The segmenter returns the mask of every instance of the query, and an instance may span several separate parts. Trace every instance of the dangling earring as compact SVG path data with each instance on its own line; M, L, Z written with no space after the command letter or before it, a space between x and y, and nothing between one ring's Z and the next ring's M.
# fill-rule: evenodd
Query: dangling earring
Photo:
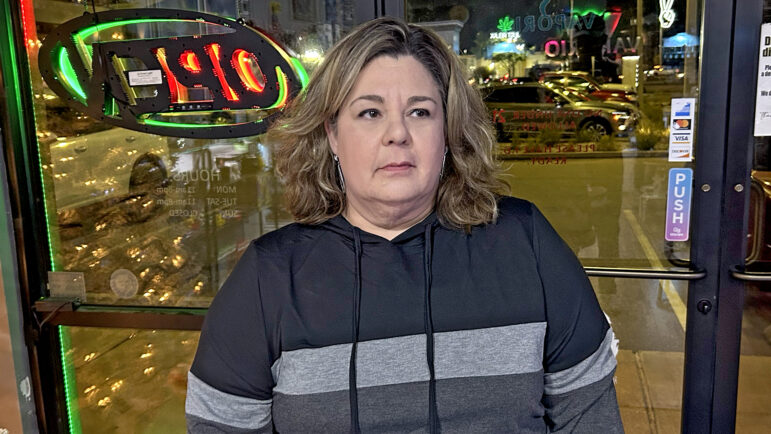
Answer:
M443 178L444 173L445 169L445 165L446 157L448 150L447 146L445 149L445 153L443 155L442 163L439 176L440 180Z
M339 178L340 186L341 189L343 194L345 194L346 190L345 186L345 182L341 168L340 162L338 156L335 154L333 154L333 157L336 167Z

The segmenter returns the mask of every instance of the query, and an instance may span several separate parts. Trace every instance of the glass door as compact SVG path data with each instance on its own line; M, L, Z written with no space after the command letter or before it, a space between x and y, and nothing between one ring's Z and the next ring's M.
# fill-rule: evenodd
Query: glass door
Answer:
M407 0L405 14L409 21L437 30L462 58L470 81L482 93L498 136L498 151L503 177L513 194L535 202L582 261L620 341L616 387L626 432L723 432L733 425L735 370L728 361L739 356L729 341L716 338L738 324L736 314L728 306L738 301L731 293L738 283L716 261L715 252L735 238L740 246L746 232L730 228L732 222L741 222L743 206L738 201L730 218L721 206L723 199L741 200L741 176L727 185L728 173L741 174L741 164L725 155L728 105L727 86L732 47L728 41L735 25L750 32L745 16L742 22L727 3L706 0L660 1L551 0L519 3L478 0L458 2ZM741 406L737 432L750 432L766 425L743 414ZM734 149L739 160L748 147Z
M16 194L21 203L25 271L31 276L25 283L25 299L38 350L34 356L37 370L33 385L38 403L38 422L41 432L185 432L184 407L187 373L194 354L203 317L213 297L251 240L291 222L291 217L281 206L282 188L273 170L273 148L257 133L235 138L180 133L186 138L155 134L149 129L121 127L125 121L197 131L202 125L234 127L283 108L289 95L297 93L331 46L360 22L376 17L372 2L345 0L214 1L156 0L23 0L5 4L3 12L3 76L13 80L8 112L14 135L6 157L15 163ZM285 82L275 79L280 88L274 103L254 103L266 110L255 116L252 104L239 109L238 91L243 96L277 73L260 69L255 53L281 59ZM102 67L129 81L127 94L103 92L89 86ZM216 78L233 81L227 107L218 110L203 76L213 73ZM168 90L157 83L131 84L131 71L145 69L150 63L170 79ZM173 112L167 116L151 113L131 119L135 107L156 102L157 96L170 95ZM242 47L225 46L233 28L247 36ZM125 44L147 42L144 53L132 54ZM87 108L96 105L104 109L95 113L74 109L70 99Z
M491 0L408 0L401 2L359 0L111 1L23 0L2 17L10 32L3 53L3 77L16 77L18 94L8 102L13 137L6 156L14 164L22 237L26 308L49 326L40 326L34 383L43 432L103 432L182 432L185 379L207 306L250 239L288 223L290 217L278 204L282 189L272 170L271 148L257 136L236 139L172 138L129 130L78 113L46 85L38 64L42 40L62 23L85 13L134 8L173 8L235 18L264 30L289 50L304 70L311 74L329 47L356 25L379 15L394 15L437 31L461 58L469 80L483 96L496 129L502 177L514 195L534 201L580 258L620 341L616 386L626 432L731 432L753 432L769 425L768 409L757 404L768 397L768 293L752 289L744 299L739 278L754 271L737 265L763 257L765 237L765 166L758 162L751 183L746 162L752 134L740 120L750 115L754 93L742 88L756 77L748 61L757 57L760 0L728 2L720 0L549 0L522 2ZM64 57L93 53L94 44L148 37L169 37L168 29L142 22L108 29L97 27ZM37 299L79 290L81 304ZM227 123L234 119L209 113L194 122ZM743 224L747 200L751 197L752 225ZM745 335L739 376L739 341ZM738 415L736 409L737 384L741 384ZM746 303L744 330L741 323L743 299ZM747 233L754 242L745 251Z

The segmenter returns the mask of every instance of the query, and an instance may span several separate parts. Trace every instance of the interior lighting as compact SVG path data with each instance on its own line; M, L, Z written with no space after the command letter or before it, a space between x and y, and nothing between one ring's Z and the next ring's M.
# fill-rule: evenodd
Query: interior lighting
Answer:
M321 55L319 51L315 49L308 49L310 50L306 50L303 54L303 57L309 60L317 60L321 58Z

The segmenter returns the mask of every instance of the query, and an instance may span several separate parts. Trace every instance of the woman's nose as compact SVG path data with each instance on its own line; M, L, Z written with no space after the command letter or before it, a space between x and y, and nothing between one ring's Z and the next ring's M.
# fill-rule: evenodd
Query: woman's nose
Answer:
M390 119L387 123L383 138L383 145L401 145L409 143L409 131L407 127L406 120L402 116Z

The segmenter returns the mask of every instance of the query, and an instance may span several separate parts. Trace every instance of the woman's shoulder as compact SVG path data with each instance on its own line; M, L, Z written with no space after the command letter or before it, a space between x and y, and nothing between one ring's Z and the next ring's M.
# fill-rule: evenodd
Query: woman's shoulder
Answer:
M535 205L531 202L527 200L510 196L501 196L498 201L498 218L495 224L505 226L514 224L519 225L524 224L530 227L536 209Z
M472 238L483 244L490 243L489 238L496 239L500 239L530 241L532 238L534 216L537 212L537 208L530 201L510 196L500 196L497 201L498 209L498 215L494 222L490 223L473 226L470 234Z
M324 233L316 226L296 223L292 223L266 233L255 239L251 243L251 247L254 248L258 255L268 255L272 256L278 254L285 255L296 247L300 247L306 243L313 242Z
M532 215L533 203L527 200L511 196L501 196L498 200L498 206L500 214L508 216L520 214L528 215Z

